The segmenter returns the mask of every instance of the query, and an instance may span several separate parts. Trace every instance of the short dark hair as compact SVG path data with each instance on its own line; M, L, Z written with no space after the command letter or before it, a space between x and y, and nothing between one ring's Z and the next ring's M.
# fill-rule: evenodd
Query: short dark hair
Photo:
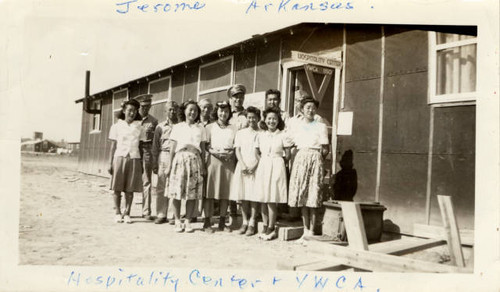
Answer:
M215 103L215 107L212 112L211 114L211 118L213 121L217 121L218 119L218 114L217 112L219 108L228 108L229 110L229 114L227 122L228 124L233 115L232 111L231 106L227 101L219 101Z
M195 105L198 111L198 114L194 121L195 122L199 122L201 110L196 101L189 99L191 100L186 101L183 103L182 104L179 109L180 109L179 114L179 118L181 122L185 122L186 120L185 112L186 108L190 105Z
M275 89L270 89L265 92L265 98L267 101L268 95L274 94L275 95L276 95L279 101L280 104L281 100L281 94L279 90Z
M261 111L257 108L253 106L250 106L242 112L242 116L243 114L246 118L248 114L248 113L252 113L256 115L258 118L259 121L261 118Z
M121 110L117 112L116 116L118 119L125 120L125 116L124 111L126 109L127 105L130 105L136 108L137 111L135 116L134 119L135 120L142 120L142 118L138 111L140 106L140 104L137 100L133 99L129 99L131 100L124 101L121 106Z
M268 108L264 110L263 115L263 120L258 124L260 124L260 128L264 130L268 130L266 123L265 125L265 120L268 114L271 113L275 113L278 117L278 122L277 129L282 130L284 129L285 125L284 120L282 119L280 110L276 108Z
M300 101L300 105L301 109L303 108L306 103L311 103L311 102L315 104L316 108L320 107L319 106L319 101L318 101L312 97L308 96L306 96Z

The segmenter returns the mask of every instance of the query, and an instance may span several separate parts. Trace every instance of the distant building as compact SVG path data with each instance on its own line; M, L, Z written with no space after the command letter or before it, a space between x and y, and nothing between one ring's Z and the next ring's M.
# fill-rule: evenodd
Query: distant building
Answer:
M241 83L247 88L246 104L263 105L265 90L277 87L282 93L282 108L292 116L295 114L294 101L296 93L304 91L321 101L318 113L331 124L330 135L332 154L327 163L330 174L339 173L342 156L348 152L350 161L357 172L357 184L356 201L380 202L388 208L385 216L400 226L402 232L411 232L414 223L442 225L436 195L452 195L460 227L472 229L474 224L475 181L476 87L476 72L477 28L460 26L365 25L345 24L303 23L253 37L246 40L94 94L88 99L79 99L83 108L79 170L85 173L107 176L109 149L108 134L123 101L145 93L153 93L153 105L150 112L160 120L164 119L164 105L167 100L183 101L208 98L214 101L227 99L226 91L232 84Z

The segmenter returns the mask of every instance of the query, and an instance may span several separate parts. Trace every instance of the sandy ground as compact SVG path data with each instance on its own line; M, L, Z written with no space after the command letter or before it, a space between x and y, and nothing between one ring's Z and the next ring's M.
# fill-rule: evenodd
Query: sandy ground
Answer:
M261 241L256 236L248 237L230 233L217 232L211 235L198 230L191 234L175 233L172 225L165 224L157 225L141 218L140 194L135 194L132 212L133 225L113 223L114 213L111 194L109 190L109 179L84 174L77 172L77 158L64 156L41 156L23 155L22 159L19 252L20 264L43 265L105 265L159 266L192 267L222 269L277 269L277 265L281 260L305 262L317 260L313 254L308 254L303 247L297 244L275 240L270 242ZM202 223L196 223L195 228L201 228Z
M193 234L175 233L172 225L164 224L158 225L140 218L141 213L140 194L135 195L132 211L133 224L118 224L113 222L114 213L111 193L108 189L110 179L77 173L77 157L59 156L44 156L22 155L20 223L19 236L19 263L23 265L90 265L107 266L111 265L193 267L219 269L234 269L265 270L280 269L287 265L319 261L320 257L293 241L261 241L256 236L248 237L233 233L217 232L211 235L200 231L202 223L195 223L196 230ZM450 257L445 245L407 256L413 258L435 262L447 263ZM470 257L470 250L464 248L465 258Z

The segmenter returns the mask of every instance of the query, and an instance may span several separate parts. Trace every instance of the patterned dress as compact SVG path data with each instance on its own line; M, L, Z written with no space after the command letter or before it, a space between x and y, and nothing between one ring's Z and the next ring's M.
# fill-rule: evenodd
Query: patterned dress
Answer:
M298 152L294 160L291 172L289 188L289 195L288 204L292 207L307 207L316 208L321 207L323 199L321 192L321 186L323 179L324 168L323 163L323 159L321 155L321 149L322 145L328 145L328 131L325 124L317 121L308 122L304 120L295 124L291 136L294 143L298 148Z
M170 139L177 142L174 159L173 158L172 167L168 183L168 189L169 197L178 200L184 199L188 200L201 199L203 188L203 178L201 174L202 161L200 154L200 143L206 141L206 134L203 126L196 124L188 125L185 121L174 126L170 135Z

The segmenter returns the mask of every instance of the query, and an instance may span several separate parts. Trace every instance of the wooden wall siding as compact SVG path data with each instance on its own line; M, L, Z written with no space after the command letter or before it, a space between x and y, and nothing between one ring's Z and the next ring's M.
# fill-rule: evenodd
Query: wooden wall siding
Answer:
M436 195L448 195L452 196L454 206L457 213L457 218L460 228L474 229L474 208L475 186L475 124L476 106L464 106L444 108L436 108L434 120L434 144L431 185L431 224L436 224L440 222L440 216Z
M384 30L385 36L385 56L384 60L385 72L383 103L383 123L380 186L380 202L388 207L386 215L404 231L411 232L413 223L425 223L425 212L429 134L430 111L427 102L427 77L427 34L419 31L411 31L387 26Z
M354 111L353 121L352 136L338 136L337 158L341 159L343 153L348 150L352 150L354 167L357 171L358 187L354 200L370 202L375 200L378 136L379 110L380 69L381 47L381 31L379 26L354 26L348 25L346 29L346 44L345 67L346 72L344 108L342 111Z
M247 90L247 93L253 93L254 76L256 68L255 67L255 59L256 51L250 51L248 52L240 53L236 54L234 59L235 63L235 83L246 85L245 86Z
M111 98L111 95L104 97L102 102L101 131L98 133L89 134L92 124L92 115L83 112L82 117L83 122L81 144L81 155L79 159L79 170L85 173L106 176L108 176L107 171L109 155L109 150L110 144L108 140L109 130L113 122Z
M275 40L269 42L265 44L260 45L257 49L257 58L256 87L255 92L265 91L271 88L276 89L278 85L279 69L280 40Z
M353 117L353 122L352 135L348 136L339 136L339 141L342 141L342 146L344 151L350 149L356 152L373 153L377 152L378 139L379 105L379 99L378 95L380 83L380 79L373 79L354 82L346 83L345 104L343 111L350 111L354 112Z
M302 43L299 51L308 52L337 51L339 51L342 49L343 41L343 25L325 25L316 29L305 38Z
M422 155L427 159L429 135L430 110L427 101L427 73L406 74L398 75L385 78L384 93L384 112L382 153L405 154L410 153Z
M149 113L154 117L158 119L159 123L160 122L166 119L165 112L165 102L161 102L163 103L160 103L153 105L152 106Z
M385 218L390 218L393 222L399 226L402 231L412 232L413 228L413 223L425 223L426 182L427 182L427 155L403 154L404 153L395 154L390 154L382 153L382 158L380 194L380 202L387 207Z
M355 197L355 201L361 201L370 202L375 200L375 192L377 161L378 121L378 110L379 98L378 100L379 79L374 79L347 83L346 85L345 106L344 111L354 111L353 122L352 135L348 136L338 136L337 145L337 158L339 161L346 150L353 150L353 164L357 172L358 182L358 188Z
M129 98L134 98L139 95L142 94L147 94L148 92L149 83L145 81L141 81L139 84L135 83L131 84L131 85L129 88Z
M191 67L186 69L185 80L184 92L184 96L183 101L189 100L190 99L197 100L198 80L198 68L197 66L195 67Z
M347 45L346 50L346 83L354 81L375 79L380 78L381 70L380 64L381 56L381 30L380 26L366 25L346 25L346 41ZM378 95L378 89L374 94Z
M171 84L171 91L172 89L171 97L173 101L175 101L180 104L182 102L183 90L183 86L185 70L183 67L178 67L174 68L173 73L170 75L172 79Z

